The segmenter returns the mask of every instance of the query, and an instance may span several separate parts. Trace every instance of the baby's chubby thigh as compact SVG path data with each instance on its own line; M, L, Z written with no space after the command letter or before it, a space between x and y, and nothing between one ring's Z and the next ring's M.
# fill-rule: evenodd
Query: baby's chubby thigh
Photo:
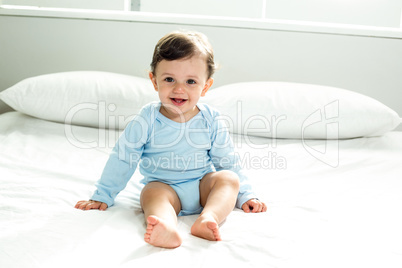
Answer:
M180 200L181 206L181 210L178 216L184 216L188 215L199 214L202 212L203 208L200 204L200 192L199 187L201 178L192 179L181 183L175 184L170 185L175 191Z

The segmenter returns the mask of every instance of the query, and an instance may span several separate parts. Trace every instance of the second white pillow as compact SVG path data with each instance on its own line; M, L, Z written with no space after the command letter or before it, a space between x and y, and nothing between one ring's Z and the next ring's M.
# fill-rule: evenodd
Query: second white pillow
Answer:
M401 121L397 113L378 101L365 95L339 88L316 85L281 82L247 82L227 85L209 91L203 101L215 107L221 111L232 132L240 134L277 138L308 139L341 139L368 136L378 136L394 129Z

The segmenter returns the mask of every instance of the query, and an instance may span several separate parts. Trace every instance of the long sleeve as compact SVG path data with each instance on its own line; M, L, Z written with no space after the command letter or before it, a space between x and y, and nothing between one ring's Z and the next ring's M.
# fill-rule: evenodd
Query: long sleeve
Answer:
M235 153L233 143L230 136L226 126L223 120L219 120L219 116L214 119L212 126L213 131L212 134L212 145L211 149L209 153L211 157L213 165L217 171L224 170L230 170L238 174L240 181L240 188L239 193L237 198L236 207L241 209L242 205L249 200L257 197L253 191L247 177L242 170L238 155Z
M95 185L96 189L91 199L94 200L106 203L110 207L114 204L114 200L120 191L124 189L135 171L141 158L144 148L144 146L147 141L149 133L149 122L144 115L144 111L143 111L131 121L121 135L111 153L100 178Z

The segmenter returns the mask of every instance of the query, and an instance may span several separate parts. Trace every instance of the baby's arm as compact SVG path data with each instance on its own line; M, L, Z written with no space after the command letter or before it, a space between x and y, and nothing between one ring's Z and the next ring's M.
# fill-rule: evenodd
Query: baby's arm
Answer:
M149 126L144 118L143 109L140 114L131 121L120 137L112 151L102 173L101 177L95 185L96 189L89 201L78 201L74 208L85 210L94 209L105 210L114 204L114 200L118 193L125 188L128 182L135 171L142 154L144 145L147 139L147 135L143 135L143 131L148 132L144 127Z
M106 210L108 206L106 203L101 202L92 200L87 200L89 201L82 200L84 201L78 201L76 205L75 204L75 208L83 210L98 209L102 211Z
M258 200L246 175L242 170L240 161L239 161L238 156L234 151L234 146L228 131L223 122L219 117L216 117L213 125L214 135L212 137L212 147L209 152L212 161L217 171L224 170L230 170L234 172L239 176L240 184L240 188L236 203L236 207L243 210L247 213L252 212L266 212L266 205L262 202Z

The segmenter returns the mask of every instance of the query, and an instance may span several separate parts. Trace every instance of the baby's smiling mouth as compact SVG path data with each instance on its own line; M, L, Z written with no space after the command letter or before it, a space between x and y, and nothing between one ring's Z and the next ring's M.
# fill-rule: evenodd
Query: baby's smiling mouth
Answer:
M188 99L176 98L171 98L171 99L173 103L174 104L178 106L180 106L184 104L187 100Z

